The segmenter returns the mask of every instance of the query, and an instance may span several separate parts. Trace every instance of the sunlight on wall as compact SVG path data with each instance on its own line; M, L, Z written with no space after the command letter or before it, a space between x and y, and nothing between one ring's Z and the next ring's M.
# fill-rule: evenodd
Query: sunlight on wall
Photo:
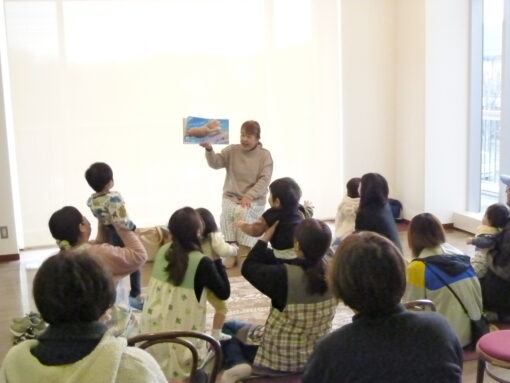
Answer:
M24 231L27 245L50 243L46 220L52 212L64 205L74 205L91 218L84 203L91 192L82 174L91 162L106 161L113 167L117 190L123 194L131 217L139 227L165 223L172 211L185 205L207 207L219 216L224 171L214 171L207 167L202 148L182 144L182 118L189 115L230 119L231 143L238 143L240 126L244 120L255 119L261 123L263 145L271 151L275 164L273 179L284 176L295 177L303 188L305 198L315 202L317 217L333 217L340 197L339 128L339 84L337 1L283 0L266 1L252 0L81 1L77 0L37 1L6 0L5 5L17 156ZM323 156L302 155L319 151ZM34 189L40 191L37 198L33 198Z
M296 45L312 41L312 19L311 15L313 10L311 4L311 0L276 0L274 3L274 17L275 39L275 44L277 47L284 48L288 46ZM291 8L293 14L288 14Z

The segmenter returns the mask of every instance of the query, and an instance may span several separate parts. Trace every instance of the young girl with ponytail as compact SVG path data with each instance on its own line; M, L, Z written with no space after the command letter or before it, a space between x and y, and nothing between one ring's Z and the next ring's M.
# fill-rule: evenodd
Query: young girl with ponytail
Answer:
M229 281L220 257L214 254L212 259L202 253L200 236L202 232L202 221L198 213L192 207L185 207L174 212L170 218L168 226L171 238L171 242L162 246L156 256L150 281L146 301L143 308L140 327L141 333L152 333L166 331L191 330L201 332L205 332L206 308L206 290L211 290L219 299L226 300L230 294L230 288ZM182 347L176 347L172 344L161 344L149 348L149 352L155 357L169 381L182 380L189 376L190 370L190 354ZM206 351L204 342L196 343L200 357L205 357Z

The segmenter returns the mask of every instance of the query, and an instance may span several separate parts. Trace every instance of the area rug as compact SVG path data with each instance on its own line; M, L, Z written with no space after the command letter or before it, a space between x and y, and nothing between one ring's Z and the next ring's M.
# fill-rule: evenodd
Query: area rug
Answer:
M229 277L231 288L231 295L227 302L228 309L227 320L234 319L257 324L264 324L269 312L271 304L270 299L255 289L243 276ZM333 322L333 329L338 328L350 322L354 314L350 308L346 307L343 303L339 303ZM207 313L207 328L210 329L212 324L212 318L214 314L214 308L208 304Z

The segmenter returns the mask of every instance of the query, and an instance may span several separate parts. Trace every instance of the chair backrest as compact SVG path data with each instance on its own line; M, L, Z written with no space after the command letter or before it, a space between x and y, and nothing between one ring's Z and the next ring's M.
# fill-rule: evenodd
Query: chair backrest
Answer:
M193 331L172 331L170 332L163 332L151 334L142 334L128 339L128 345L145 349L153 345L163 343L174 343L179 344L187 348L191 352L192 358L192 363L189 382L193 383L201 381L198 377L202 375L198 370L205 366L199 366L199 357L197 349L193 343L185 338L197 338L206 341L209 347L208 348L213 354L213 363L208 376L207 382L214 383L221 367L223 358L220 343L210 335ZM202 364L207 364L209 358Z
M414 311L426 311L427 308L431 311L436 311L436 309L435 305L432 300L424 299L418 299L420 300L416 300L405 302L403 304L406 309Z

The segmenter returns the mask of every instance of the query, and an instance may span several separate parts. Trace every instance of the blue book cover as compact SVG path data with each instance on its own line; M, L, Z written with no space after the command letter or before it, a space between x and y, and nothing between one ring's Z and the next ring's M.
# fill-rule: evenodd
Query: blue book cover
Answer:
M229 119L213 119L189 116L185 118L184 117L183 138L185 144L197 144L203 142L209 142L212 144L229 144Z

